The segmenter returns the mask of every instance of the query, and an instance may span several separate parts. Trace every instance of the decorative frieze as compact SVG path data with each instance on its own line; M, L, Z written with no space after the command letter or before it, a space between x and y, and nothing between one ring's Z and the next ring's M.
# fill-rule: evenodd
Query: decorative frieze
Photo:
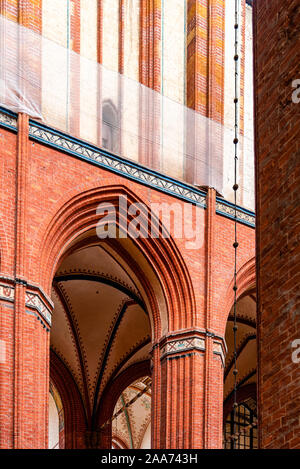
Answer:
M206 194L187 184L180 182L134 163L83 142L51 129L51 128L30 121L29 132L30 138L60 150L91 162L104 168L141 183L184 200L198 205L204 208L206 207ZM216 205L216 213L231 219L234 219L235 214L234 207L227 201L217 198ZM238 206L237 215L238 222L255 228L255 214ZM0 110L0 125L12 129L17 129L17 117L8 111Z
M193 337L173 340L165 343L161 350L161 359L163 357L180 353L187 353L193 350L198 350L205 351L205 339L200 337L195 336Z
M51 322L52 314L50 310L39 294L39 293L26 290L25 297L25 306L34 310L51 326ZM10 283L6 284L5 282L0 282L0 300L8 301L13 303L15 298L15 286Z
M216 213L220 214L229 218L234 219L235 215L235 211L234 206L232 206L228 203L218 201L217 199L216 204ZM255 217L254 213L249 212L245 210L238 208L237 211L237 221L248 225L252 227L255 227Z
M164 337L160 344L161 358L170 357L170 358L183 356L191 353L194 351L199 351L204 352L206 349L206 341L211 339L213 344L212 349L213 354L219 356L223 367L225 366L225 356L227 349L224 338L220 337L213 332L206 330L197 329L195 330L184 330L172 333L169 337ZM157 343L154 347L158 345Z
M26 306L36 310L46 321L50 326L51 324L51 319L52 315L50 311L42 300L38 294L26 291L26 298L25 302Z
M223 349L222 343L215 341L213 343L213 353L219 356L220 356L223 367L225 367L225 357Z
M3 300L7 301L14 302L14 293L15 295L14 287L10 285L0 283L0 299Z
M0 125L1 125L8 128L15 129L17 128L17 117L7 112L1 112L0 110Z

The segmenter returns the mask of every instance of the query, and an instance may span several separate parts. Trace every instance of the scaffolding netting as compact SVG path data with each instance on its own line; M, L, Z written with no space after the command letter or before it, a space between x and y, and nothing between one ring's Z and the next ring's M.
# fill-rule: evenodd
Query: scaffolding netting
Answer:
M213 187L228 200L232 199L233 174L232 143L234 136L234 122L227 126L206 117L121 74L107 69L100 64L81 56L70 50L26 28L0 16L0 105L13 111L27 113L31 118L128 159L139 163L173 178L201 187ZM249 209L254 209L254 161L252 136L239 135L240 155L238 166L240 188L237 203Z

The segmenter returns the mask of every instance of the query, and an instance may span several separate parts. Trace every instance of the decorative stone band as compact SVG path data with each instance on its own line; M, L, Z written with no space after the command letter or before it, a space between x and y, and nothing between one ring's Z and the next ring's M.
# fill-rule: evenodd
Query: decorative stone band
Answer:
M221 202L219 198L217 198L216 203L216 213L217 213L228 218L234 219L235 215L235 213L234 206L230 204L230 203L226 201L222 201ZM240 207L238 207L237 212L237 221L252 227L255 228L255 215L254 213Z
M1 283L0 286L0 299L5 301L14 302L15 291L13 286Z
M1 107L0 110L0 125L2 126L10 129L16 131L17 127L17 117L16 115L5 110L5 112Z
M205 338L196 337L192 337L184 339L179 339L168 342L161 348L161 360L167 356L174 355L178 356L179 355L190 353L191 351L196 350L205 351Z
M213 340L213 353L220 357L223 367L225 366L225 357L227 350L225 340L214 333L214 332L197 329L195 330L184 330L173 333L168 337L164 337L156 346L160 346L161 354L161 360L166 359L175 358L189 354L198 351L204 352L206 349L206 340Z
M29 135L31 139L52 147L93 164L97 165L143 184L154 188L160 191L168 193L178 198L198 205L204 208L206 207L206 194L194 187L166 176L158 172L153 171L138 164L88 144L78 139L73 138L63 133L41 124L30 120ZM16 131L17 129L17 115L5 109L0 107L0 126ZM232 204L217 196L216 207L216 213L234 220L234 208ZM251 227L255 227L255 214L238 206L237 215L238 222L245 224Z
M27 308L28 307L34 309L45 319L47 323L51 326L51 322L52 314L51 312L45 304L37 293L34 293L26 291L26 298L25 303Z
M223 346L221 342L213 340L213 352L214 354L219 356L221 360L223 366L225 369L225 356Z
M51 326L51 322L52 314L50 309L44 300L41 291L32 291L26 290L25 297L25 305L26 307L34 310L46 321L49 326ZM14 302L15 296L15 285L11 283L0 281L0 300L2 300L10 302ZM49 303L52 307L51 300L50 299ZM27 284L28 288L30 286Z

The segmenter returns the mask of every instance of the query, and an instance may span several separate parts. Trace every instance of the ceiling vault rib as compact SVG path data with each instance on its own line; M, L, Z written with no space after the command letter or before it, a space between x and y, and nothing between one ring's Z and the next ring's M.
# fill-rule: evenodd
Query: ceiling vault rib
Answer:
M54 283L75 280L92 281L108 285L119 290L133 300L142 308L144 312L148 315L145 304L141 298L125 286L110 278L105 277L100 275L96 275L84 273L80 273L66 274L61 274L54 277Z
M255 367L248 375L246 375L237 385L237 389L241 388L245 383L255 375L257 371ZM226 403L233 395L234 391L231 391L226 398L224 402Z
M256 321L248 318L240 317L242 316L237 316L236 320L238 323L246 325L255 329L256 329ZM234 319L233 315L229 315L228 317L228 321L233 321Z
M236 358L237 360L249 342L256 339L256 334L253 334L246 336L238 348L236 352ZM231 369L235 362L234 358L232 358L226 368L224 372L224 382L227 377Z
M98 248L103 250L106 254L112 257L112 258L122 270L129 278L137 290L139 290L137 285L129 272L125 270L121 263L120 263L118 259L116 259L108 249L105 243L100 246L99 244L98 247ZM116 254L115 250L114 252L113 250L114 254Z
M135 391L139 392L142 391L139 387L134 385L131 385L128 387ZM151 391L147 392L144 394L148 397L151 397Z
M67 319L69 323L72 333L76 346L76 350L78 355L82 377L84 390L84 394L86 403L86 408L88 421L90 422L91 418L91 412L89 396L87 386L87 382L84 364L79 340L76 329L73 322L71 313L70 312L68 303L66 299L57 282L53 282L53 286L61 302L66 313Z
M125 415L126 421L127 426L130 440L131 449L134 449L133 438L132 432L129 415L128 412L123 394L121 394L120 399L121 397L121 402L123 407L123 411Z
M106 347L104 356L102 361L95 388L94 398L93 402L92 419L92 429L94 429L95 424L95 420L97 412L97 407L98 395L102 379L103 374L106 366L111 347L115 338L117 332L122 319L129 305L132 304L132 301L126 301L123 305L117 318L111 333L108 343Z
M147 339L141 343L130 352L125 357L117 367L111 376L110 381L112 381L118 373L130 358L133 356L140 350L145 346L151 342L151 338Z

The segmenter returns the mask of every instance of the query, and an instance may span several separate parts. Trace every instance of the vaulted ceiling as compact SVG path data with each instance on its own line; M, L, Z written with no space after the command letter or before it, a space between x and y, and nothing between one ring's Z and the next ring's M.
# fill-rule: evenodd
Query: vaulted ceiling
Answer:
M254 294L250 294L240 299L237 304L237 341L237 367L238 371L237 378L237 383L239 387L252 383L256 383L256 369L257 365L256 340L256 298ZM234 379L233 374L234 364L234 360L233 309L232 309L229 316L227 325L225 338L228 349L225 366L224 377L224 402L229 397L233 390L234 386Z
M130 270L123 267L108 249L104 241L90 245L86 243L72 250L63 260L56 273L53 284L52 297L54 304L53 325L51 333L51 348L60 358L71 372L82 396L88 419L96 414L98 403L107 383L132 364L149 358L151 342L151 331L149 319L144 303Z
M145 441L147 438L149 427L151 424L151 388L126 408L126 404L131 403L140 393L146 389L149 382L149 377L145 377L133 383L128 387L124 391L119 398L115 408L114 414L123 409L119 416L112 421L112 431L113 443L116 448L131 448L138 449L147 446L150 448L150 441Z

